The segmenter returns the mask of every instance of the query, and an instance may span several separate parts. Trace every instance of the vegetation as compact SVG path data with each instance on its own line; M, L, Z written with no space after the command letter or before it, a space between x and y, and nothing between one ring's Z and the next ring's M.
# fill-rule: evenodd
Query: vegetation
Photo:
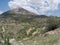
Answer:
M12 12L12 15L11 12L9 13L9 11L7 13L6 12L1 15L0 15L0 38L1 40L4 40L4 43L1 44L1 41L0 42L1 45L10 45L10 43L9 43L9 39L11 39L14 38L18 42L18 41L22 41L22 42L24 45L40 45L41 44L41 45L52 45L55 44L60 39L60 33L56 32L57 34L54 33L54 34L50 34L48 32L53 31L57 29L60 28L60 17L55 17L55 16L44 16L44 15L42 15L40 16L40 15L29 14L29 15L28 14L17 14ZM5 27L2 29L2 26ZM5 31L3 29L5 28ZM58 29L57 31L59 31ZM3 30L3 31L2 30ZM3 32L3 33L2 32ZM21 43L21 42L20 43Z
M54 30L60 27L60 18L55 17L51 17L47 19L47 28L45 28L49 31Z
M0 37L1 41L0 39L2 45L10 45L9 40L10 36L7 32L7 35L6 32L2 32L4 31L0 32Z

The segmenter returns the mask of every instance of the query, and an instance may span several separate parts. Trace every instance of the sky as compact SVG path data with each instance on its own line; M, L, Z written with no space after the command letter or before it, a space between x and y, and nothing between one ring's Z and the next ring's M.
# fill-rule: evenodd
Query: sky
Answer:
M12 9L19 7L21 7L29 11L36 13L40 15L47 15L60 16L60 0L0 0L0 14L9 10Z

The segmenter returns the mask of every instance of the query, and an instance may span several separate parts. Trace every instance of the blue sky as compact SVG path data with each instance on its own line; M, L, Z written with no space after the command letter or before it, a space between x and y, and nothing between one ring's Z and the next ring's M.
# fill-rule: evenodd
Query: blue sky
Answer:
M0 11L3 11L4 12L10 9L8 5L8 2L11 0L0 0Z
M13 8L20 7L25 8L27 10L34 12L38 14L42 14L49 15L60 16L60 7L59 3L60 5L60 0L0 0L0 12L5 12Z

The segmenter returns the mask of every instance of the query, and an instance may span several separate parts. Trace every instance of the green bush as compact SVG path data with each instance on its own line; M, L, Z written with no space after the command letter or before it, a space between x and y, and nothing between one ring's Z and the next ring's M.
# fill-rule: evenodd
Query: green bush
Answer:
M50 31L55 29L59 27L60 25L60 18L54 17L49 17L47 20L46 30Z
M10 45L9 41L9 37L10 37L7 33L7 35L5 35L4 39L5 37L4 41L4 45Z
M27 38L27 34L25 29L21 29L16 35L18 36L16 36L18 40L21 39L25 38L26 36Z

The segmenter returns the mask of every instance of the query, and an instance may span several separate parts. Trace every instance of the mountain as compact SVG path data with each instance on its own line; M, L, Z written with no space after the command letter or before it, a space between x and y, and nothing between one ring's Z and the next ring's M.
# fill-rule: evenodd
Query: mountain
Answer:
M33 27L31 26L36 27L36 24L38 28L41 22L41 25L43 21L40 19L44 18L44 21L46 17L47 19L47 16L43 15L38 15L32 12L30 12L22 8L14 8L16 9L12 9L8 11L3 13L3 14L0 15L0 27L4 26L8 31L8 32L12 34L12 32L15 36L15 33L19 33L17 32L21 33L18 31L22 30L26 30L30 28L31 28ZM25 25L26 25L26 26L25 27ZM13 27L15 28L12 28ZM15 31L15 32L14 33L14 31Z
M25 44L24 45L34 45L32 44L34 41L33 41L35 37L38 39L36 41L40 40L40 37L39 37L41 34L43 34L43 33L45 30L42 29L43 29L46 23L46 20L47 20L48 16L45 16L45 15L39 15L32 12L30 12L22 8L16 8L8 11L9 11L5 12L4 13L0 15L0 33L1 33L1 35L5 36L6 35L6 38L8 38L8 34L10 39L14 38L17 42L22 40L26 40L26 41L23 41ZM28 42L26 42L26 41L29 41L29 44L28 44ZM28 40L28 39L31 39L31 40ZM0 39L3 40L3 39ZM40 45L40 43L39 44ZM1 38L1 37L0 37ZM4 39L5 39L5 38ZM31 41L32 41L32 42ZM21 42L20 42L21 43ZM13 44L12 45L13 45ZM20 44L19 44L20 45ZM22 45L22 44L21 45Z
M20 15L28 15L26 16L30 15L34 15L37 16L38 15L40 17L40 15L36 14L27 10L23 8L14 8L16 9L12 9L8 11L3 13L4 14L0 14L6 16L7 14L7 16L11 15L9 16L14 15L15 17L15 15L19 16ZM46 17L48 16L42 15L41 16L42 17Z
M5 14L9 15L7 14L11 15L15 14L16 16L16 14L21 15L19 14L26 15L24 14L29 15L34 15L34 13L28 11L23 8L14 8L16 9L12 9L2 14L5 15ZM36 14L35 13L35 15L36 15Z
M43 24L44 25L43 23L45 23L46 18L48 18L48 16L45 16L45 15L39 15L32 12L30 12L22 8L15 8L15 9L12 9L6 12L5 12L2 14L0 15L0 25L2 27L2 26L8 26L8 27L6 27L8 31L7 31L12 33L11 31L13 31L14 34L16 33L14 31L16 31L16 32L18 31L21 30L22 27L27 27L26 29L31 27L29 27L30 25L35 27L37 25L38 28L40 24ZM26 25L26 26L23 25ZM11 28L14 27L14 28ZM22 28L25 29L25 28ZM29 26L28 25L29 25ZM11 26L11 27L10 26ZM28 27L27 26L28 26ZM9 27L9 28L8 28Z
M8 11L3 13L3 14L0 15L0 23L5 22L3 21L7 22L11 22L9 21L16 22L39 22L40 18L47 18L47 16L43 15L39 15L32 12L30 12L22 8L14 8L16 9L12 9Z
M58 41L60 37L60 30L59 32L60 26L60 18L52 16L48 17L50 16L43 15L39 15L32 12L26 10L22 8L14 8L16 9L12 9L6 12L4 12L4 13L0 15L0 45L2 45L3 42L4 44L5 45L16 45L14 44L19 45L41 45L39 44L44 45L54 45L52 44L56 43L57 39Z

